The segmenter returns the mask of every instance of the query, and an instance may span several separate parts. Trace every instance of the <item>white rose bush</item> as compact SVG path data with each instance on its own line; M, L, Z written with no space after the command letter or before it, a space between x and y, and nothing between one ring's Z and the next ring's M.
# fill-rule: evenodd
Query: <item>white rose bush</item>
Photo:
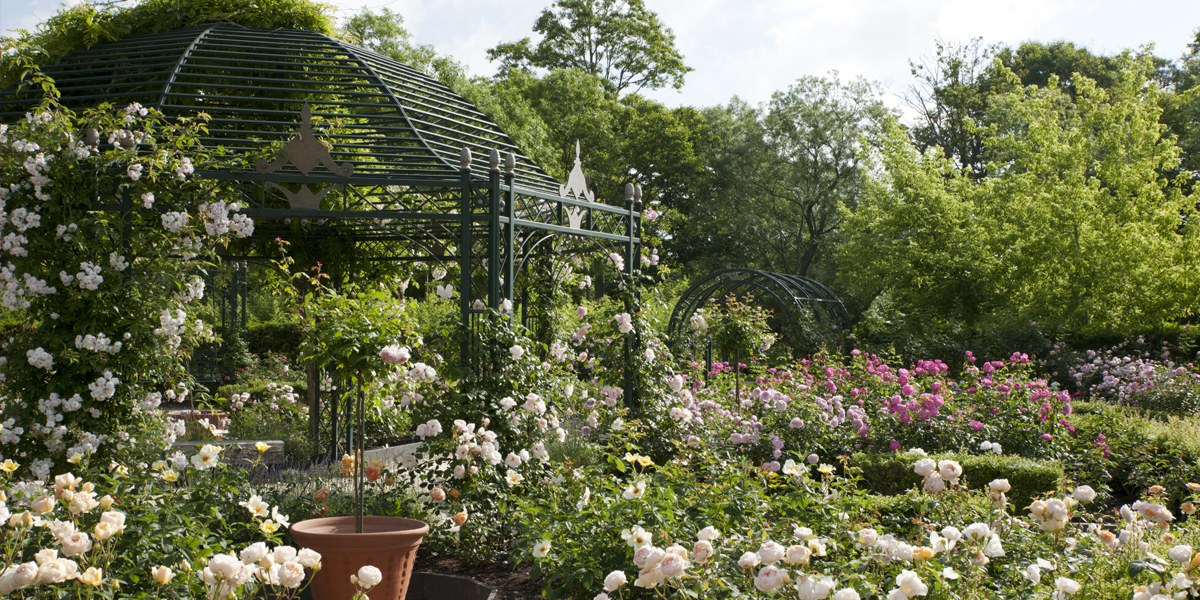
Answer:
M210 159L195 143L204 119L170 121L136 104L120 107L105 106L76 115L48 100L18 122L2 126L0 161L0 276L4 308L29 325L3 341L0 377L4 392L0 415L7 434L0 441L0 456L20 461L34 480L94 457L102 463L132 451L162 449L176 434L146 400L152 396L189 390L183 361L198 344L214 337L199 303L203 296L203 274L218 267L214 251L253 232L253 224L236 203L218 199L217 184L193 178L194 168Z

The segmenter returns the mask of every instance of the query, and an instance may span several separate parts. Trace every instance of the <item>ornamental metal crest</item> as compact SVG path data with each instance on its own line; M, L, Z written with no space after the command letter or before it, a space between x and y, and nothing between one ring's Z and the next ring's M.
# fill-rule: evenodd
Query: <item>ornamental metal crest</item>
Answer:
M305 177L318 165L324 165L331 173L344 178L351 177L355 166L349 162L338 165L333 159L328 150L315 136L312 129L310 105L306 103L301 111L301 123L297 136L284 145L280 156L270 164L261 159L256 162L256 169L260 175L266 175L277 171L290 161ZM302 183L299 191L294 193L274 182L266 182L265 187L279 189L286 197L291 209L319 209L321 200L330 190L343 188L340 184L330 185L316 193L309 190L307 183Z

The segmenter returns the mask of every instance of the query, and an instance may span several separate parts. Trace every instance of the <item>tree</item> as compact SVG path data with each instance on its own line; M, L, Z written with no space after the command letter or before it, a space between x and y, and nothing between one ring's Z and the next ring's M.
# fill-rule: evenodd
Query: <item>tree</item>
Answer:
M973 328L1008 319L1034 320L1048 328L1069 331L1104 331L1159 326L1197 312L1195 263L1200 256L1200 229L1181 218L1193 200L1160 174L1174 171L1180 153L1159 122L1159 95L1152 57L1122 55L1116 59L1119 71L1108 91L1083 76L1074 78L1075 99L1054 75L1046 87L1020 86L1015 73L1000 66L990 75L1012 89L989 99L985 126L971 126L970 133L980 136L991 159L979 181L937 152L918 153L905 142L903 130L893 125L879 155L883 172L870 180L865 201L847 216L847 241L840 256L857 276L855 287L861 295L884 294L904 310L963 321Z
M857 205L865 174L860 157L864 141L877 137L893 114L882 104L879 87L862 79L843 84L834 72L829 78L804 77L786 91L776 92L768 104L757 110L735 98L729 106L707 111L716 144L708 145L705 159L712 170L712 182L719 191L701 205L691 206L690 221L682 227L702 230L683 237L706 239L705 255L692 258L704 270L735 266L750 266L772 271L812 277L818 270L826 281L832 277L831 251L839 237L843 208Z
M433 45L417 45L411 42L411 34L403 25L403 16L384 7L379 15L366 9L347 20L337 31L339 37L349 42L384 55L431 75L450 87L464 82L467 78L467 69L460 63L447 55L439 55Z
M1170 71L1169 82L1173 94L1163 96L1163 114L1161 120L1176 138L1181 150L1181 158L1178 171L1186 179L1185 190L1191 190L1200 178L1200 28L1195 32L1195 39L1189 46L1189 50Z
M918 123L911 131L912 139L919 152L924 153L927 149L936 148L960 169L978 177L983 175L985 162L983 142L968 129L970 123L978 120L984 112L990 87L986 72L994 57L1003 49L997 45L984 46L980 37L963 44L951 44L938 40L932 61L910 62L911 72L919 82L910 88L906 101L918 114Z
M502 43L488 51L489 59L502 61L502 71L513 69L575 69L601 78L607 90L617 94L638 91L643 88L657 89L668 85L677 89L683 86L683 76L692 69L683 64L683 57L675 47L674 33L659 21L657 14L645 8L644 0L556 0L552 6L543 10L532 29L543 37L536 45L528 37L516 42Z

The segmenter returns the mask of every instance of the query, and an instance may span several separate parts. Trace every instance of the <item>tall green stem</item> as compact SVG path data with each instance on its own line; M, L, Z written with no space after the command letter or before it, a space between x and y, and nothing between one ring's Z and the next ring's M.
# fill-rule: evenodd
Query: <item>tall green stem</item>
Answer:
M363 533L363 480L365 469L363 462L364 454L363 441L364 437L364 396L362 388L362 377L360 373L357 377L357 434L355 442L357 449L351 448L352 452L355 457L355 501L356 533Z

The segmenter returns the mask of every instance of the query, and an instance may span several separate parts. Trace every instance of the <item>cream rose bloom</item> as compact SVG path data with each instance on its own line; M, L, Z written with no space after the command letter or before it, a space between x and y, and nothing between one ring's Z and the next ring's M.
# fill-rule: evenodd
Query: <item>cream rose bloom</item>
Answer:
M280 565L278 574L279 584L286 588L293 589L298 588L303 582L305 575L304 567L297 562L293 561L287 561Z
M787 572L779 569L770 564L761 569L753 581L755 585L760 591L772 593L776 592L789 580Z
M360 568L357 574L357 578L360 585L365 588L371 588L379 584L382 580L382 572L377 568L371 565L367 565Z

